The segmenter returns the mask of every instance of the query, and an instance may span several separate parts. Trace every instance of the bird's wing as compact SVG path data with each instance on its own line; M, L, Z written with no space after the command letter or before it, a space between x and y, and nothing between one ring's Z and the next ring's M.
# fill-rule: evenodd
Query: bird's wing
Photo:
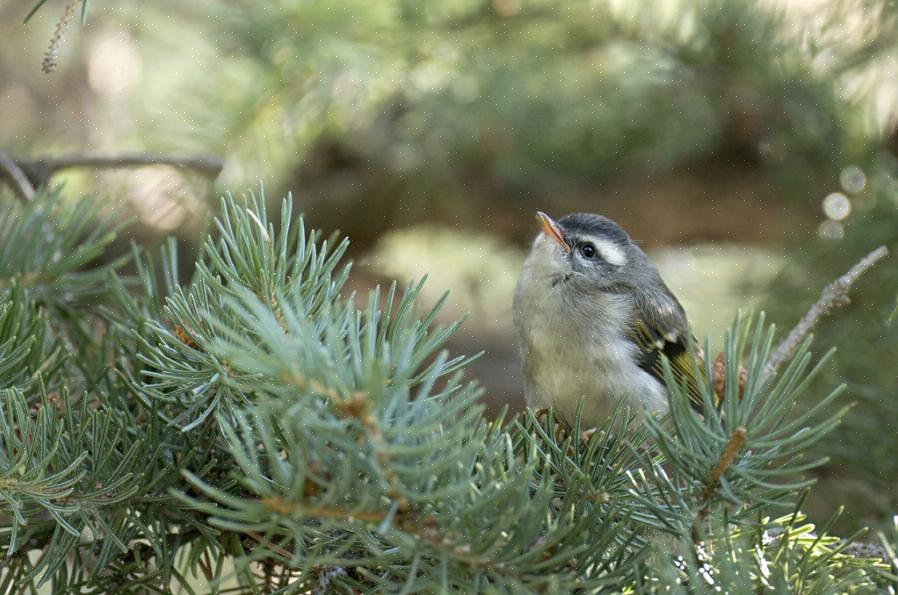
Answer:
M672 295L659 294L637 297L629 331L630 337L639 347L641 351L639 366L657 379L660 383L665 384L661 355L666 355L677 383L686 388L692 407L701 413L703 409L703 402L697 378L702 372L693 354L689 353L690 344L695 345L695 341L690 341L690 332L684 310Z

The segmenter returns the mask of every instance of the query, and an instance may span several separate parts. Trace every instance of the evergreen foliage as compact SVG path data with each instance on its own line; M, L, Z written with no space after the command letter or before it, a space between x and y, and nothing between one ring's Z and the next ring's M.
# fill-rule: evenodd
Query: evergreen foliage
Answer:
M115 235L94 200L69 201L57 190L26 204L7 204L0 241L0 492L1 585L5 592L188 592L491 592L697 592L725 590L817 593L883 590L894 577L894 561L853 557L844 542L808 525L800 511L807 470L821 461L803 458L808 446L830 431L841 415L831 407L839 391L818 398L815 408L792 410L823 362L812 365L807 343L770 381L759 381L773 337L762 320L739 319L726 339L727 389L721 404L710 386L701 386L708 412L702 419L689 408L683 389L668 375L672 413L663 420L620 409L595 431L529 411L514 419L486 420L476 402L479 390L461 375L468 358L450 356L440 349L458 325L435 326L436 310L420 313L414 302L421 285L373 291L365 298L342 292L350 269L340 262L346 244L310 231L292 215L292 200L283 201L279 225L269 218L263 197L224 200L190 281L182 284L173 241L155 256L133 248L134 275L123 273L121 258L98 259ZM744 396L738 397L739 362L749 370ZM895 536L882 534L886 552L894 552Z

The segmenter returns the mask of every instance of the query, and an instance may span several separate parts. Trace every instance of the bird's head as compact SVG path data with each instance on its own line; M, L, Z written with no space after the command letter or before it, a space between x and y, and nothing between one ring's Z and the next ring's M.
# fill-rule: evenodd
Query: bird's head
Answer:
M571 214L556 221L546 214L540 211L537 216L542 228L533 245L527 265L535 277L548 278L552 287L566 286L579 288L583 290L624 291L645 276L655 277L656 272L643 253L623 229L610 219L599 215L584 213Z

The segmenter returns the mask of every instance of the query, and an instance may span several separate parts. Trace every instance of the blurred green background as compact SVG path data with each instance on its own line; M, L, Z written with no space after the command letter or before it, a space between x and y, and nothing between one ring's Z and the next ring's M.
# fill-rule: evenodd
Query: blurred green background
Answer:
M20 158L76 153L146 152L221 155L225 168L215 181L165 165L129 170L68 170L51 181L65 183L70 196L97 191L123 216L137 217L131 236L147 242L171 233L194 247L219 194L264 187L270 199L292 192L309 225L350 235L355 266L352 285L359 290L390 279L409 280L429 273L428 301L452 289L444 318L470 314L451 347L466 352L487 351L473 367L490 407L521 408L521 379L511 320L511 295L523 255L536 230L532 213L598 212L617 219L651 255L686 308L696 332L717 344L738 308L764 308L781 329L789 329L829 282L879 243L898 251L898 11L896 2L819 0L751 1L483 0L207 0L202 2L89 0L86 23L71 22L59 48L57 72L44 75L40 63L66 7L79 1L49 0L23 25L33 0L0 4L0 149ZM817 352L838 346L839 355L808 401L840 381L850 385L844 402L857 402L840 429L819 448L831 458L808 505L816 521L829 516L839 502L847 506L841 529L882 522L898 510L898 323L889 323L898 292L898 263L894 256L861 281L850 304L817 328ZM15 199L4 184L1 199Z

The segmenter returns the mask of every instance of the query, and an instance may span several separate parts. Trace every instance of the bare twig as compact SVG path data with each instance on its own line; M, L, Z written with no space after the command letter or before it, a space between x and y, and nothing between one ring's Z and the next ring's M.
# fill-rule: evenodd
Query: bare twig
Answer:
M30 201L35 194L35 190L31 182L23 170L4 152L0 150L0 172L8 181L17 194L26 202Z
M850 304L849 290L859 277L888 255L889 251L885 246L881 246L864 257L843 275L824 288L819 299L802 318L778 346L770 357L765 365L761 378L762 383L771 377L783 363L790 357L819 321L823 317L836 307Z
M154 165L166 165L195 171L208 178L213 179L219 175L223 167L223 160L217 156L207 155L184 156L143 153L125 153L114 155L73 154L50 158L29 159L13 159L0 150L0 180L7 180L16 192L25 200L30 200L38 189L45 187L51 176L58 171L73 168L84 167L98 169L140 167Z
M36 187L43 186L52 174L61 170L79 167L86 167L95 169L140 167L154 165L166 165L193 170L209 178L217 178L223 167L223 162L219 157L208 155L184 156L144 153L122 153L113 155L70 154L51 158L43 158L32 160L18 159L16 163L28 176Z

